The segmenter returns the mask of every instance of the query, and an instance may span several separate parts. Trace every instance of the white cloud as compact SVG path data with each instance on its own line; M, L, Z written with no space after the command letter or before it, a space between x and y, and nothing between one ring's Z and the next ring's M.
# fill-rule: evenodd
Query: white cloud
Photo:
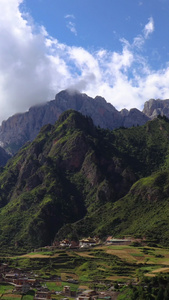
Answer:
M145 42L144 37L141 35L139 35L135 37L133 42L133 46L141 49L143 46Z
M164 69L157 71L153 71L149 66L146 59L142 56L141 50L144 45L146 40L154 30L154 23L152 18L150 18L144 29L143 35L139 35L133 39L131 44L125 39L121 39L122 47L122 51L116 52L103 49L94 52L90 52L80 47L71 47L65 44L61 44L58 40L48 35L47 30L43 27L37 28L33 23L30 16L21 14L19 6L23 0L0 0L0 75L0 121L17 112L25 111L32 105L40 103L49 99L53 99L56 93L65 88L76 88L85 93L93 97L97 95L103 96L107 101L112 103L117 109L134 107L141 108L144 102L150 98L167 98L169 95L169 65Z
M67 26L68 29L76 36L77 36L76 24L74 22L70 21L68 21L66 26ZM69 14L65 16L65 19L75 19L75 16L71 14Z
M153 33L154 29L154 21L152 17L148 19L150 20L149 21L145 26L143 30L143 34L144 35L140 34L134 38L133 42L133 46L136 47L140 49L144 46L146 40L150 35L151 34Z
M24 18L19 9L19 4L23 1L19 0L0 0L0 46L0 112L0 121L14 113L27 110L32 105L46 101L49 97L53 96L53 88L57 87L64 88L68 83L68 79L70 75L66 64L59 54L66 47L60 44L55 40L49 37L44 27L35 28L34 25ZM55 81L57 84L53 85Z
M76 17L72 14L69 14L65 15L66 20L68 18L76 19L74 18Z
M154 29L154 22L152 17L150 17L149 20L149 22L145 25L144 30L144 34L145 38L148 38L151 33L153 33Z
M74 23L70 21L69 21L67 25L67 28L75 35L77 35L77 32L75 23Z

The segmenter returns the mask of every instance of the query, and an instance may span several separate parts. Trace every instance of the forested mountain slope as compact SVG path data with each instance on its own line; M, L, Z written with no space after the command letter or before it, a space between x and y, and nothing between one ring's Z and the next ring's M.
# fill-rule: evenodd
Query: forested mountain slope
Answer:
M168 175L169 126L168 118L160 118L150 121L143 126L126 129L120 129L112 131L95 127L91 119L71 110L62 114L56 124L44 126L35 140L27 144L9 161L0 174L0 247L7 247L21 246L29 248L51 244L57 236L70 235L70 237L97 234L102 237L111 234L137 233L146 235L145 228L138 230L136 226L129 224L134 219L141 218L141 207L147 206L147 212L151 211L152 201L145 196L147 185L143 184L146 176L151 176L147 181L153 183L155 178L164 170ZM155 200L156 205L160 207L161 201L157 193ZM154 215L158 212L154 206ZM166 225L165 230L169 230ZM140 209L137 209L140 204Z

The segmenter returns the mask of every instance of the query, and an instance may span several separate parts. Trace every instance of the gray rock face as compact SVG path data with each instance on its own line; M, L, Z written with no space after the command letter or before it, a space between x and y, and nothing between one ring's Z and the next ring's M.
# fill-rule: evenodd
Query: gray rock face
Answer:
M73 109L83 114L84 115L90 116L93 120L95 125L104 128L111 128L109 129L117 128L122 121L122 118L120 114L114 107L114 106L109 103L107 103L105 99L101 97L98 96L95 98L88 97L86 94L82 94L78 92L70 92L66 90L67 91L63 91L56 95L55 100L55 104L62 112L67 110L69 109Z
M151 119L152 119L158 116L159 115L164 116L164 115L169 118L169 99L164 100L156 99L158 100L153 99L149 99L151 100L145 102L143 112L146 115Z
M124 109L122 112L123 118L123 126L128 128L129 127L141 125L145 124L148 120L150 120L148 116L147 116L143 113L137 109L135 108L131 109L131 110L126 112L126 109L124 113Z
M86 94L82 94L76 91L65 90L57 94L54 100L50 101L45 104L38 106L31 107L27 112L21 114L17 114L11 117L7 120L2 122L2 124L0 127L0 142L4 149L13 155L22 146L28 141L32 141L40 131L41 127L49 123L54 124L62 112L63 112L69 109L73 109L80 112L84 115L90 116L93 120L95 125L104 128L114 129L122 126L129 127L133 126L141 125L145 123L149 120L149 117L144 115L143 113L136 109L133 109L129 111L125 109L120 112L116 110L114 106L109 103L108 104L104 98L98 96L95 98L88 97Z

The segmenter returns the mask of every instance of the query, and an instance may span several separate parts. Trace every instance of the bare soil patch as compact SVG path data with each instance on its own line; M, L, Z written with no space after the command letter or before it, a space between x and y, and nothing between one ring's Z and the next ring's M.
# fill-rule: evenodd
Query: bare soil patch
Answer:
M124 279L129 279L129 277L123 276L110 276L106 279L109 280L113 280L111 281Z
M26 254L21 256L21 257L30 258L48 258L52 256L49 255L37 254L33 255L35 254L32 255Z
M80 285L79 288L80 289L89 289L89 287L84 285Z
M124 248L123 250L113 249L108 249L107 248L106 253L110 254L115 255L121 258L121 259L125 259L131 262L142 261L144 261L145 257L143 256L137 256L138 255L141 254L139 253L141 252L136 249L131 249L133 248L127 249L129 248ZM131 254L135 254L136 256L133 255Z
M78 280L78 276L76 274L72 273L61 273L61 278L64 282L65 281L70 278L76 280Z
M3 299L7 298L10 299L16 298L21 299L22 296L21 295L13 294L4 294L2 298Z
M162 272L163 273L168 273L169 272L169 268L167 268L163 267L165 268L160 268L152 271L152 273L158 273Z

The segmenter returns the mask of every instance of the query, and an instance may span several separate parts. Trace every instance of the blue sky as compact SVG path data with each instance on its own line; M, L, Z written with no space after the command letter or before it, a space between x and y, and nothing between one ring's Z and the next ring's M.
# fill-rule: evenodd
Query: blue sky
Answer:
M25 111L32 105L44 102L51 99L61 90L67 88L76 89L93 97L97 95L103 96L107 101L111 103L118 109L136 107L142 110L144 102L152 98L169 99L169 49L168 45L169 35L169 21L168 17L169 9L169 0L163 0L7 0L0 0L0 84L0 122L14 113Z
M83 0L27 0L24 2L25 8L39 25L44 25L50 35L56 38L62 43L72 46L83 47L90 51L97 50L101 48L111 51L121 51L122 49L121 39L125 37L131 44L135 37L141 34L149 19L152 18L154 23L154 30L152 35L147 39L146 44L143 50L143 54L148 56L149 62L154 68L158 68L164 65L169 58L168 51L168 40L169 36L168 31L168 26L169 0Z

